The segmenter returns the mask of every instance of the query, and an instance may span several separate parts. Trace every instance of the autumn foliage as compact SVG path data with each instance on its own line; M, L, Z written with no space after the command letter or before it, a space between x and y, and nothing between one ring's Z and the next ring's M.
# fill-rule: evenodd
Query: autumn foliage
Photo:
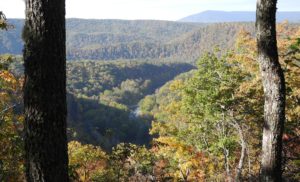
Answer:
M207 53L197 61L198 68L179 76L159 89L155 94L147 96L139 103L141 115L153 118L150 134L154 137L151 143L148 147L125 143L120 143L109 151L97 146L77 141L70 141L68 145L69 165L69 175L71 180L77 182L101 181L105 182L126 181L210 181L251 180L256 182L259 173L260 165L261 131L263 120L263 93L260 74L256 59L257 54L254 36L243 28L237 37L235 47L223 54L217 47L215 52ZM23 160L23 116L21 112L21 91L23 79L15 75L10 68L13 57L6 55L0 57L0 181L22 181L24 173ZM300 128L300 31L299 26L289 24L285 22L278 26L278 43L280 63L285 73L287 90L286 123L283 139L284 145L284 159L283 164L284 176L285 180L295 181L300 180L299 144Z

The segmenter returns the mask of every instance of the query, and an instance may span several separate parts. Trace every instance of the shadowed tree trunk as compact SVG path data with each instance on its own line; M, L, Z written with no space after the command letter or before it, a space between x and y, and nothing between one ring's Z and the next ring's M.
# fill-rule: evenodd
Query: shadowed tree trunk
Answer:
M277 0L257 0L256 28L257 36L258 60L260 67L265 95L264 114L264 122L262 146L261 176L261 181L281 181L282 177L281 164L282 156L282 135L284 126L285 112L285 86L284 75L278 60L278 55L276 35L276 8Z
M68 182L68 163L67 148L66 125L66 85L65 32L65 0L26 0L26 15L25 26L23 32L23 38L25 42L24 49L25 74L24 93L25 121L25 138L26 178L28 182L36 181L41 182Z

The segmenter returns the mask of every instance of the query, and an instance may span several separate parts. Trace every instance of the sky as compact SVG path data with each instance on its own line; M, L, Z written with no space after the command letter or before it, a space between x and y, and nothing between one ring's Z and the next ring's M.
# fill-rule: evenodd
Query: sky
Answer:
M255 11L256 5L256 0L66 0L66 18L82 18L105 19L142 19L165 20L169 20L174 21L193 14L208 10L240 11ZM25 5L24 0L0 0L0 11L4 12L7 18L24 18ZM300 11L300 0L278 0L278 11Z

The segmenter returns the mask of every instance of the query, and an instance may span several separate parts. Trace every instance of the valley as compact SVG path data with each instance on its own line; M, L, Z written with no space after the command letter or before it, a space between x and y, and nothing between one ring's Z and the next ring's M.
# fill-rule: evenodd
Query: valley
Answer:
M254 32L254 23L225 23L209 24L160 21L149 21L139 20L135 21L121 20L97 20L67 19L67 80L68 102L68 134L69 140L77 140L83 143L98 145L108 151L114 146L122 142L127 142L149 146L152 137L148 134L153 117L149 116L132 117L132 112L138 108L140 101L149 95L153 94L161 87L169 81L173 80L177 75L195 69L195 62L197 58L207 51L212 51L216 49L224 50L234 48L234 40L242 29ZM15 26L13 30L0 33L1 53L22 55L22 43L21 36L23 20L12 19L8 21ZM23 70L21 57L18 57L18 61L14 64L12 69L21 77Z
M83 19L70 18L66 22L66 90L67 112L68 172L71 181L97 181L102 182L141 181L219 181L239 179L247 181L258 181L259 176L262 130L263 126L264 96L259 69L256 59L257 55L253 13L245 12L228 13L217 11L208 11L175 21L149 20ZM21 181L24 177L24 118L23 85L29 77L24 78L23 44L22 35L24 19L8 19L13 28L0 32L0 100L1 116L0 144L7 147L0 151L0 182L3 172L5 179L13 179ZM286 180L299 180L299 165L297 155L299 148L297 135L299 135L299 86L300 30L298 21L284 22L277 25L279 58L285 74L287 91L286 120L283 141L284 164L285 170L283 174ZM282 20L287 17L293 21L296 13L278 14ZM47 126L47 130L53 129Z

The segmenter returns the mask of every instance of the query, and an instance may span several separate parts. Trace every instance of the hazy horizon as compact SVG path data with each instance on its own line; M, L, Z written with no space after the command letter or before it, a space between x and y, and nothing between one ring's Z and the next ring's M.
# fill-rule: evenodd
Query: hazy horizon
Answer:
M103 1L99 2L99 0L86 0L83 2L80 0L66 0L66 17L69 18L94 19L112 19L135 20L166 20L175 21L190 15L196 14L207 10L224 11L255 11L256 4L256 0L125 0L117 0ZM1 6L0 12L1 10L6 14L7 18L24 18L25 16L24 12L25 10L24 0L0 0ZM294 0L278 1L278 11L300 11L300 1L296 2Z

